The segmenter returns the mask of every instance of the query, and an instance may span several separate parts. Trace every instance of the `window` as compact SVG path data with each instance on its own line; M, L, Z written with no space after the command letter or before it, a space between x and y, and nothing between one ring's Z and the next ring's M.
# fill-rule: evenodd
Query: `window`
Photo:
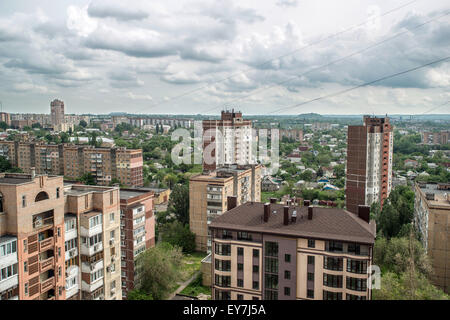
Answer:
M65 221L65 230L66 232L71 230L75 229L76 220L74 219L69 220Z
M359 255L360 253L360 245L356 243L349 243L347 249L348 253L353 253L351 254Z
M56 189L56 198L60 198L60 189L58 186Z
M28 283L25 283L24 288L25 295L28 295Z
M278 289L278 275L270 274L266 274L265 277L265 288L268 289Z
M14 240L1 245L0 246L0 257L15 253L16 253L17 249L17 242L18 241Z
M259 282L257 281L253 281L252 286L252 287L254 290L258 290L259 288Z
M229 260L225 260L215 259L215 269L219 271L231 271L231 261Z
M111 213L110 214L110 222L113 222L115 219L115 213L113 212Z
M0 272L0 281L2 281L17 275L18 271L18 267L17 262L16 264L10 265L1 269Z
M314 290L312 290L308 289L307 292L307 298L309 298L313 299L314 297Z
M343 250L343 243L341 242L333 241L329 241L328 244L328 251L333 252L342 252Z
M231 245L227 244L215 243L215 253L219 255L228 256L232 255L231 254Z
M103 269L99 269L99 270L90 274L90 280L91 280L90 282L92 283L102 278L103 278L104 272L103 274Z
M285 254L285 262L286 262L290 263L291 261L291 255L289 254Z
M254 296L253 295L252 300L259 300L259 298Z
M367 279L355 278L350 277L346 277L346 288L351 290L358 291L366 291L367 287Z
M342 300L342 293L338 292L331 292L324 290L323 291L323 300Z
M343 269L343 258L328 257L324 257L324 269L336 271L342 271Z
M290 296L290 287L284 287L284 295L286 296Z
M25 239L23 240L24 252L27 252L27 240Z
M278 273L278 259L269 257L266 257L265 260L265 271L269 273Z
M367 262L368 261L347 259L347 272L355 273L359 274L363 274L367 273Z
M258 258L259 256L259 250L255 249L253 249L253 257Z
M308 264L314 265L315 261L315 257L313 256L308 256L307 261Z
M361 296L350 294L347 293L346 296L346 300L366 300L366 297L365 296Z
M215 278L215 284L222 287L230 287L231 282L231 278L230 276L226 276L218 275L216 273Z
M232 232L228 230L222 230L222 239L232 239Z
M278 255L278 243L274 242L265 242L265 254L266 256L270 256L277 257Z
M57 236L60 237L61 235L61 230L59 226L57 229Z
M238 271L243 271L243 264L242 263L238 263L237 266Z
M284 275L284 279L291 279L291 272L287 270L285 270Z
M237 300L244 300L244 298L242 294L238 294L237 296Z
M265 300L278 300L278 293L277 291L269 290L265 290Z
M243 256L244 252L244 248L240 247L238 247L237 252L238 257L239 256Z
M252 235L247 232L238 232L237 235L237 239L239 240L243 240L252 241Z
M23 208L26 207L26 197L24 194L22 197L22 206Z
M342 288L342 276L340 275L333 275L324 273L323 276L323 285L326 286L336 288Z
M28 272L27 263L27 261L25 261L24 264L24 271L25 273Z
M243 279L237 279L237 286L239 287L243 287Z
M259 266L258 265L254 265L253 268L253 273L258 273L259 271Z
M314 281L314 273L312 273L308 272L307 275L307 280L310 281Z
M110 239L113 240L114 240L115 236L115 230L111 230L113 231L110 231Z
M89 228L92 228L102 223L102 214L100 214L98 215L93 217L89 219Z
M308 248L315 248L315 240L313 239L308 239Z

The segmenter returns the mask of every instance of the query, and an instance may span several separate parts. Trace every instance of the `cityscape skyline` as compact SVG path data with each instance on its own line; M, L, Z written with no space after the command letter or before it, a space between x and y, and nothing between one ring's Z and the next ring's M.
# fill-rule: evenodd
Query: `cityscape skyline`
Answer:
M100 113L127 111L131 113L158 114L163 110L167 114L215 114L228 105L237 105L247 115L268 113L277 108L300 103L445 57L448 32L450 25L444 0L431 4L419 1L377 2L377 6L366 0L344 7L329 2L319 9L312 1L279 1L271 3L225 1L218 4L187 1L178 6L170 1L151 4L136 0L134 8L126 8L117 1L60 1L56 6L47 1L34 6L27 1L0 4L0 42L4 44L0 50L0 98L4 112L42 113L48 111L48 101L58 97L65 101L67 113L88 113L94 108ZM386 110L396 113L420 114L449 100L449 62L445 61L404 75L342 95L336 96L288 111L290 115L307 112L353 114L356 105L361 114L384 114ZM442 104L435 113L444 113L449 108Z

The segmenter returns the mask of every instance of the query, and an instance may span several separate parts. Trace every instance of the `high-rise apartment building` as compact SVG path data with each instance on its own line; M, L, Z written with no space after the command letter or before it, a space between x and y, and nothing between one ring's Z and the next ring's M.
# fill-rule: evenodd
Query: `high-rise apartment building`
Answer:
M147 249L155 246L155 217L153 213L153 204L154 192L146 189L130 189L120 188L120 208L121 230L121 285L123 298L126 299L128 291L134 289L135 283L139 276L135 267L135 260L138 255Z
M11 121L10 114L5 112L0 112L0 122L5 122L8 126L11 125Z
M59 125L65 122L64 109L64 102L60 100L56 99L51 102L51 124L54 125Z
M450 143L450 131L448 130L441 130L443 131L435 132L423 132L422 135L422 140L424 144L431 145L435 145L446 144Z
M414 224L420 235L421 240L431 261L433 271L431 275L432 282L446 293L450 293L450 196L450 183L419 183L415 183L415 203Z
M203 169L207 171L213 171L219 166L231 164L247 165L252 163L252 125L250 120L243 120L241 112L234 112L234 108L232 111L222 111L220 120L203 120L203 152L207 155L211 157L211 164L204 157L203 164ZM215 142L215 146L209 146Z
M86 173L91 173L96 183L100 185L108 185L115 179L124 185L134 187L143 186L143 161L141 149L111 148L97 148L90 146L82 146L67 144L55 145L51 145L34 142L0 141L0 155L4 156L10 161L12 165L20 168L26 173L30 173L32 168L36 168L36 173L43 174L63 175L70 179L76 179Z
M380 118L364 116L363 125L348 127L347 163L346 184L346 207L349 212L357 213L359 205L370 205L375 202L379 202L381 206L390 194L392 187L393 138L393 131L388 118Z
M62 176L34 176L34 174L4 174L0 175L0 275L0 298L5 299L37 300L94 299L121 299L120 276L121 272L119 259L120 253L120 222L118 188L76 185L64 185Z
M189 202L190 227L191 231L196 234L196 249L200 251L210 251L211 247L211 240L208 234L208 226L213 219L227 210L227 206L230 205L227 201L227 196L236 196L236 205L244 204L248 201L260 201L261 195L261 165L249 165L245 166L233 165L227 167L223 167L207 174L201 174L191 177L189 185L189 192L190 204Z
M370 207L360 206L359 216L342 209L309 206L309 201L301 207L289 199L286 204L251 202L232 208L214 220L210 225L213 249L211 260L212 298L218 300L371 300L368 269L372 262L375 233L375 224L369 221Z

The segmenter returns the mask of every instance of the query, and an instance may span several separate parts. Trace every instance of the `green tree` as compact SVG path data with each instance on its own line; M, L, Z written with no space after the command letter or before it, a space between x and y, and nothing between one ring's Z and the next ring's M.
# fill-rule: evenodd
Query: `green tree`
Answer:
M4 131L9 128L9 127L6 122L2 121L0 123L0 129L2 129Z
M187 185L176 184L172 190L169 201L168 206L168 212L174 213L178 220L183 224L189 224L189 189Z
M89 172L84 174L78 179L78 180L84 184L87 185L95 185L96 183L93 175L91 175L93 174Z
M22 169L12 166L9 160L3 156L0 156L0 172L20 173L24 172L22 170Z
M174 284L180 279L180 274L179 270L182 260L182 256L181 249L174 247L167 243L162 243L153 248L148 249L139 255L136 260L136 270L139 275L135 283L135 288L140 292L144 294L149 295L156 300L161 300L166 298L173 288Z
M173 221L175 222L167 223L162 225L160 231L161 235L161 239L163 242L167 242L174 246L181 247L184 253L191 253L195 251L196 244L195 243L195 233L191 232L188 225L184 225L178 221Z
M130 291L128 291L127 296L127 300L154 300L151 294L147 294L138 290L134 289Z
M87 126L87 122L85 120L81 120L79 123L79 127L80 125L81 127L86 128Z

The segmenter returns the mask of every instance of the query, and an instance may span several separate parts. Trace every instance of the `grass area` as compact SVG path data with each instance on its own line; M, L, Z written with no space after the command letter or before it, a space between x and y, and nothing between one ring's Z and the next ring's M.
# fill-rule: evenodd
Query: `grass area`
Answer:
M184 289L180 292L182 294L191 296L196 297L200 294L212 295L211 294L211 288L206 286L202 286L202 276L201 274Z
M191 254L185 254L183 258L181 269L181 277L182 281L185 281L192 277L196 272L200 270L201 264L201 260L206 257L207 254L202 252L195 252Z
M270 201L270 198L277 198L279 197L277 193L278 192L262 191L261 194L261 202L265 203Z

